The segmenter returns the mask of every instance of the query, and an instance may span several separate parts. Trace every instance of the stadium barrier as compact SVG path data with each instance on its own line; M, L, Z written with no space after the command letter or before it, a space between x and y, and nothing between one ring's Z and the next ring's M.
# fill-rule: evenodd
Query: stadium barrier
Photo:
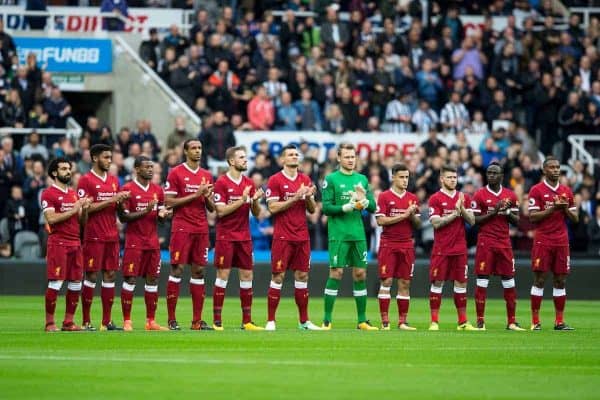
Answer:
M0 263L0 295L43 295L46 288L46 265L44 260L35 261L3 260ZM567 288L569 299L599 300L600 296L596 282L600 281L600 268L597 258L585 257L571 258L571 274L568 279ZM529 298L532 278L529 258L516 258L516 284L519 298L526 302ZM415 265L415 270L411 293L412 297L427 297L429 293L428 266L428 258L417 258ZM323 294L324 286L328 276L328 267L326 263L313 263L309 284L311 297L320 298ZM256 296L266 296L270 281L271 269L269 264L261 262L255 265L253 290ZM376 263L370 262L368 269L368 285L369 297L375 298L379 285L377 277ZM502 289L499 278L493 277L488 290L489 297L502 298ZM351 274L349 270L344 276L339 296L352 296ZM163 261L159 286L160 294L164 297L170 266ZM282 291L283 296L294 296L293 274L288 271ZM211 295L215 277L215 270L211 265L206 271L207 292ZM228 295L237 295L238 291L237 273L233 272L227 289ZM469 284L469 298L474 292L475 278L471 269ZM136 294L143 295L144 285L140 279L136 286ZM551 278L546 281L546 295L551 296ZM451 286L447 283L444 292L447 296L452 296ZM183 282L189 281L190 269L186 268ZM188 295L188 284L182 286L182 295ZM120 292L121 280L120 273L116 284ZM472 258L468 265L473 266Z

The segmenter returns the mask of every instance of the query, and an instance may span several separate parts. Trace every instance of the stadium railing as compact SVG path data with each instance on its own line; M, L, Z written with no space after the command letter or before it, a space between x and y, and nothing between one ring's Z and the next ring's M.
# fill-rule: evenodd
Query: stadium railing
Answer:
M65 136L72 141L76 146L82 133L82 128L74 118L68 116L65 129L59 128L45 128L41 129L25 128L18 128L4 127L0 128L0 136L13 135L28 135L34 131L41 135L58 135Z
M571 145L571 157L569 161L572 164L576 160L582 160L587 166L589 174L594 174L594 166L599 163L600 163L600 159L595 158L585 147L586 143L595 142L600 146L600 137L596 135L569 135L568 140Z

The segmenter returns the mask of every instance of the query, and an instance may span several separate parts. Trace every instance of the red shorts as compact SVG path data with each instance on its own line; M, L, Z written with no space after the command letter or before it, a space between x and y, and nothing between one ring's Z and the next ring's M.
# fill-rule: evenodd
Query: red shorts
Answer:
M515 273L514 255L511 248L495 248L487 246L478 245L477 248L475 258L475 268L474 270L476 275L487 275L506 276L513 277Z
M169 248L171 261L171 265L190 264L206 266L208 262L209 238L208 234L178 232L172 232Z
M217 240L215 244L214 261L215 267L218 269L229 269L233 267L246 270L252 270L253 266L253 250L252 241L235 241Z
M56 280L81 281L83 277L83 256L81 246L70 246L47 244L47 280Z
M451 255L438 255L432 254L430 262L430 282L452 280L463 283L467 282L468 273L467 258L467 254Z
M415 256L414 248L400 247L392 243L382 243L379 248L378 255L378 271L380 279L393 278L407 280L411 280L413 276Z
M555 275L565 274L569 274L570 270L570 257L569 246L551 246L536 244L534 243L531 254L532 266L532 270L535 272L545 272L552 271Z
M272 273L280 273L284 272L288 269L296 271L309 272L310 268L310 240L300 241L279 240L275 239L272 241L271 256L271 261Z
M140 249L126 248L124 252L122 264L123 277L143 277L148 276L155 277L159 277L161 265L160 249Z
M90 241L88 242L84 242L83 247L84 269L88 272L96 272L101 270L110 271L116 271L120 269L119 260L119 242L100 242Z

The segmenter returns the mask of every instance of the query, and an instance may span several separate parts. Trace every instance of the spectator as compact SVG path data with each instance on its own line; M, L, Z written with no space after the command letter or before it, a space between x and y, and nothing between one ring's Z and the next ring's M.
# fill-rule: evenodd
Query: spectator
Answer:
M294 105L298 115L298 123L301 130L318 131L323 129L323 123L320 109L318 103L312 99L312 94L309 88L304 88L301 93L301 99L296 101Z
M428 133L432 130L436 130L439 123L439 118L435 110L431 109L429 105L428 101L423 99L419 101L419 107L412 116L411 120L412 124L416 127L416 131L422 133Z
M11 187L10 192L10 197L6 202L6 208L2 211L8 220L8 227L11 247L14 251L14 239L17 233L22 231L29 230L28 222L25 204L21 187L16 185Z
M438 74L433 69L434 65L431 59L425 58L422 65L422 70L417 73L416 77L418 84L418 91L419 97L425 100L436 109L438 109L439 97L443 89L441 80Z
M28 113L33 106L35 99L37 84L41 82L32 81L28 79L28 69L26 65L22 65L17 68L17 72L16 76L12 79L11 83L11 87L18 92L24 112Z
M28 137L28 143L23 146L20 151L20 155L25 159L30 158L34 155L38 155L46 161L48 161L49 155L46 146L40 144L40 138L39 134L34 130Z
M22 104L20 96L18 91L12 88L8 93L5 103L2 108L2 119L5 126L13 127L18 128L23 128L25 125L25 119L26 115L25 110Z
M127 0L102 0L100 12L107 13L111 12L117 15L113 18L103 18L103 29L110 31L124 31L125 25L121 18L125 18L129 17L128 10Z
M233 128L222 111L217 111L214 115L214 122L212 126L206 129L201 133L200 138L204 149L203 154L211 159L219 161L224 161L227 148L235 146L236 142L235 137L233 132Z
M10 70L11 66L11 61L12 57L16 54L16 47L11 35L4 31L4 21L0 19L0 52L1 58L0 62L5 70Z
M465 106L461 101L461 97L459 92L453 92L451 95L450 100L442 109L440 119L444 129L448 132L454 133L463 130L469 126L469 114Z
M300 118L297 110L291 103L292 98L290 92L284 92L281 97L282 101L280 106L277 109L277 119L276 130L285 131L293 131L297 130L297 122Z
M162 46L165 48L173 48L175 52L175 58L179 59L178 58L184 55L185 51L189 44L188 39L183 36L180 32L179 28L176 24L172 24L169 28L169 33L164 37Z
M66 119L71 115L71 107L65 99L64 99L60 90L56 85L51 89L51 93L50 97L45 99L43 104L44 110L48 115L48 123L49 127L64 129L66 126Z
M32 109L29 113L27 117L27 127L35 129L44 129L48 127L48 114L44 110L42 104L36 102Z
M279 75L280 73L278 68L273 67L268 70L268 77L267 81L263 83L267 91L267 95L271 98L275 105L278 106L281 102L281 98L280 96L288 90L287 85L279 80Z
M256 90L256 94L248 104L248 108L247 112L249 121L253 129L258 130L268 130L273 126L274 120L274 108L273 104L267 95L266 88L263 86L259 86Z
M587 232L589 240L588 252L596 256L600 256L600 205L597 205L595 209L594 216L588 220Z
M350 40L350 33L347 26L343 23L339 23L337 12L340 6L336 4L332 4L327 8L326 17L326 22L322 24L320 35L321 35L321 39L325 46L325 53L328 57L332 57L335 49L345 49Z
M197 73L190 68L188 56L183 55L178 58L178 67L171 70L169 80L170 85L174 91L188 106L193 107L196 96L196 91L194 87L194 81L197 75Z
M147 63L152 69L156 71L158 66L158 61L160 57L161 46L159 37L158 32L156 28L149 28L149 39L145 40L141 42L139 51L140 57L143 61Z
M120 150L124 157L128 157L128 148L132 141L131 138L131 133L129 128L127 127L122 127L119 131L116 144L117 144L119 150ZM80 145L81 147L81 142Z
M173 132L167 137L167 141L166 145L168 150L174 149L178 147L185 141L194 138L194 136L186 130L185 121L184 117L178 115L175 119L175 126Z
M229 66L229 62L226 60L219 61L217 70L210 76L209 81L213 86L218 87L223 87L230 91L235 91L239 87L241 82L239 78L234 72L230 71Z
M40 192L45 188L46 180L44 163L38 160L33 162L32 175L26 178L23 187L23 195L25 202L27 225L28 229L37 232L39 229L40 212L39 199Z
M475 75L478 79L482 79L484 76L484 66L487 62L486 57L477 46L471 37L467 36L462 42L461 48L454 51L452 55L452 62L454 65L453 79L461 79L465 76L465 72L468 67L472 68Z
M329 106L325 112L325 125L324 129L332 133L339 134L343 134L346 130L346 126L344 122L344 116L338 105L334 103Z
M152 133L152 129L150 121L146 119L142 119L137 121L136 125L137 127L136 131L133 132L131 136L131 141L140 144L140 146L147 141L151 143L153 149L153 153L156 154L160 152L160 148L157 140L155 135Z

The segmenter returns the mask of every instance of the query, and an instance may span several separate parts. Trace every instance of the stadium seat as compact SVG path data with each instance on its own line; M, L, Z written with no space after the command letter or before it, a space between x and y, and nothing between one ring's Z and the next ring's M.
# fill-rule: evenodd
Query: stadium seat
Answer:
M16 234L14 244L14 254L17 258L30 259L40 258L41 252L40 244L38 236L35 232L29 231L21 231Z

